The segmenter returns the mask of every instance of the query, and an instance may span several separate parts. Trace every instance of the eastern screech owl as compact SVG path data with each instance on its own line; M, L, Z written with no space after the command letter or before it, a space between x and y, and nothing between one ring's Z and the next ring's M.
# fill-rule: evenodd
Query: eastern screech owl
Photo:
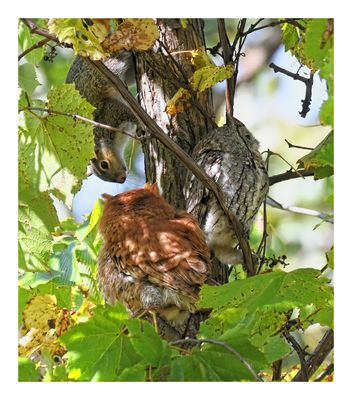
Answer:
M195 146L192 157L219 186L225 195L226 205L237 217L244 227L244 233L248 236L251 223L268 192L269 182L267 172L262 157L258 150L258 143L242 122L228 115L226 125L213 130ZM187 209L199 222L206 236L208 245L217 258L224 264L236 264L241 262L241 252L235 249L237 242L235 233L228 219L224 214L215 197L195 176L190 173L186 177L185 194Z
M133 314L152 311L179 332L183 332L186 327L189 316L194 312L200 286L207 281L209 273L209 252L204 235L194 217L188 213L177 211L161 197L156 184L147 184L143 187L113 196L104 195L105 199L104 211L99 227L104 242L98 258L98 279L107 303L113 304L117 301L122 301Z

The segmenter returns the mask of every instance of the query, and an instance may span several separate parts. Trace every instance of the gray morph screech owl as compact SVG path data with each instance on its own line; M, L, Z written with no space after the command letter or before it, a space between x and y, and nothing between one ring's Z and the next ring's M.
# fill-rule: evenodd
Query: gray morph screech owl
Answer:
M227 124L208 133L195 147L191 156L219 186L225 196L226 205L236 216L243 226L245 236L249 235L250 225L267 194L269 186L269 178L262 157L258 149L259 143L248 130L243 123L233 117L227 116ZM184 192L186 200L187 210L197 218L206 237L209 248L223 264L238 264L241 260L241 253L234 248L238 242L234 231L228 219L223 212L214 195L199 182L193 174L188 173Z

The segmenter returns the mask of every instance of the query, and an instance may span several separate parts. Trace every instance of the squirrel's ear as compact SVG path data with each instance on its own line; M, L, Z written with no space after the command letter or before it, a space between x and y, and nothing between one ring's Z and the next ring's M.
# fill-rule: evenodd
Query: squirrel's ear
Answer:
M147 182L144 186L144 188L152 192L152 193L160 195L159 189L158 188L157 183L151 183Z
M113 197L112 195L105 193L103 195L102 193L102 198L104 203Z

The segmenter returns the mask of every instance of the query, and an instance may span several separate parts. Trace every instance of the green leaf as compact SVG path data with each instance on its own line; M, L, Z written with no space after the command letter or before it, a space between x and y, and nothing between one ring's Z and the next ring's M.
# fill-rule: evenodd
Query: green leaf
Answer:
M153 327L149 322L141 320L134 320L125 321L129 331L129 337L133 346L137 353L141 355L147 364L157 368L170 363L171 351L170 347L166 341L161 339Z
M57 365L52 368L52 371L49 372L47 367L47 371L45 375L44 374L43 382L65 382L69 381L68 375L67 372L65 365Z
M30 292L20 287L18 289L18 325L19 327L22 323L23 319L23 312L25 308L27 302L30 296Z
M265 344L261 349L268 362L270 364L285 357L286 356L291 353L291 348L288 344L282 337L278 336L274 336L269 338Z
M210 347L211 349L206 350L194 349L190 355L178 357L173 360L170 366L170 373L167 379L169 381L197 382L218 381L236 381L245 380L250 381L254 379L252 375L248 370L236 356L228 352L222 352L219 347Z
M65 308L69 310L80 308L73 306L72 301L73 288L69 286L61 285L53 280L45 284L37 286L35 293L40 294L48 294L56 296L57 305L62 308Z
M57 216L55 214L49 215L56 212L51 208L53 207L49 197L46 193L31 193L22 189L20 195L18 216L19 218L19 247L25 256L18 261L25 260L25 265L20 264L20 268L31 271L48 271L48 264L52 249L52 239L49 228L54 225L52 220Z
M63 249L60 243L55 246L49 264L51 270L57 273L56 281L62 284L67 285L80 284L81 280L79 269L75 255L75 251L78 244L77 242L71 242L68 246Z
M312 61L316 69L320 69L320 68L324 63L328 49L332 46L332 41L324 39L324 35L327 30L328 26L328 19L313 18L308 21L306 28L305 35L305 39L304 54L307 59Z
M39 372L36 368L35 363L27 358L23 357L19 357L18 360L18 378L19 382L37 382L40 380L40 376Z
M327 262L327 266L332 269L334 269L334 246L332 246L332 247L329 251L325 253L326 255Z
M44 284L52 280L56 277L60 275L58 272L54 271L50 271L48 272L27 272L23 274L19 277L19 284L20 288L29 289L31 289L43 284Z
M118 304L113 307L96 307L94 310L94 315L88 322L80 324L70 329L61 337L61 341L67 349L68 369L72 374L74 372L75 379L81 381L117 381L120 374L125 368L129 368L138 363L142 359L135 351L128 338L123 333L125 321L128 319L128 313L122 305Z
M334 126L334 98L333 96L329 96L329 98L323 102L322 106L321 107L319 115L321 123L324 125Z
M95 203L89 219L86 223L82 224L80 228L76 231L76 236L78 240L83 241L92 231L97 225L102 215L103 211L103 203L101 199L97 199Z
M43 37L39 35L31 33L28 27L20 20L19 26L18 37L18 41L20 48L24 51L31 47L36 43L43 39ZM39 63L43 57L44 53L44 47L40 47L31 51L24 56L27 61L33 64Z
M259 348L265 345L268 338L279 332L281 327L287 322L294 308L303 308L310 304L314 304L316 308L323 308L333 300L332 288L327 284L328 280L320 275L319 271L312 269L300 269L287 273L279 271L260 275L242 280L236 281L220 286L204 286L201 291L200 301L197 305L201 308L213 308L210 318L201 323L200 334L206 337L220 338L227 341L240 336L249 337L252 344Z
M334 141L333 130L324 138L324 140L320 143L309 153L297 161L298 165L307 169L312 168L314 169L315 179L320 179L332 175L333 173L334 161L333 163L334 145Z
M33 65L29 63L25 63L18 66L18 79L19 87L21 88L30 95L32 95L37 86L40 84L37 79L37 76L36 71L34 65Z
M42 191L56 189L55 194L62 193L62 198L69 207L72 200L72 193L78 190L82 181L86 176L86 168L89 161L94 155L93 130L92 126L81 121L75 121L72 117L54 114L47 114L42 111L32 111L24 110L21 117L20 143L24 146L20 150L20 166L23 170L23 176L28 180L30 176L36 190ZM48 107L56 111L81 115L91 119L94 108L86 101L72 85L62 84L51 90L48 95ZM37 106L36 102L32 105Z
M85 178L87 165L90 159L94 156L93 127L75 120L73 118L60 115L49 114L45 121L46 134L47 134L46 146L48 151L55 154L60 166L69 170L73 175L79 179ZM94 109L85 99L80 96L79 92L75 89L73 84L62 84L52 89L48 94L48 108L58 111L81 115L90 119L94 118L92 114Z
M117 381L122 382L144 382L146 379L146 368L144 364L145 363L138 363L132 366L133 367L126 368L120 373L117 379Z
M283 34L282 35L282 39L285 49L285 51L288 51L292 49L298 44L300 36L299 33L299 29L293 25L288 23L286 23L282 25L282 30Z

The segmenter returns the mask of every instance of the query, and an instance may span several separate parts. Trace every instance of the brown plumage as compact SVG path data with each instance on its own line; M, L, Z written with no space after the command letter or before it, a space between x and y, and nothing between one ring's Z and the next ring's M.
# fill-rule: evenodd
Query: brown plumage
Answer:
M146 184L144 188L132 190L113 197L105 196L104 212L99 227L104 242L98 258L98 279L107 303L123 302L134 315L144 311L153 311L179 332L185 328L189 315L194 312L200 286L207 281L209 270L209 252L204 235L195 219L189 213L177 211L161 197L156 184Z

